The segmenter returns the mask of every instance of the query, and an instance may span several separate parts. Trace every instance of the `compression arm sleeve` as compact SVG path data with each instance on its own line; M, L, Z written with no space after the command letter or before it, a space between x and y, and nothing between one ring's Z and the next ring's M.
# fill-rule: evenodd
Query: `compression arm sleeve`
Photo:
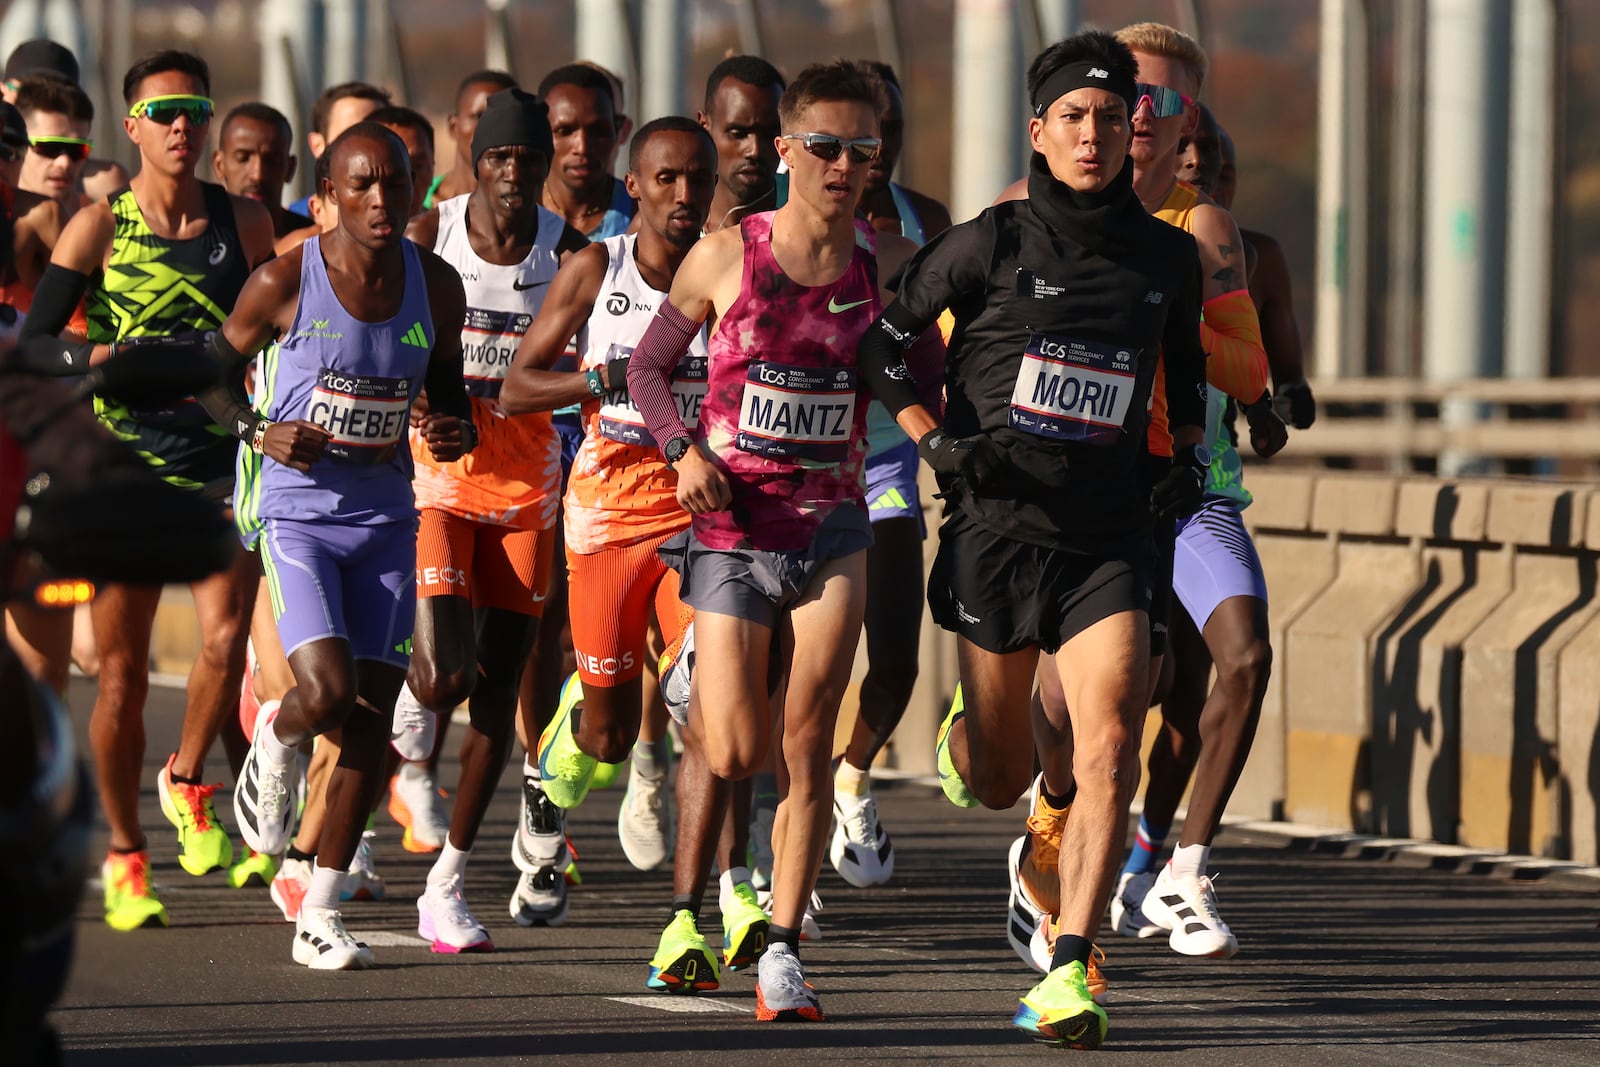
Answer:
M219 366L219 383L197 395L197 399L215 422L241 441L251 441L258 425L266 420L254 410L244 389L244 372L249 362L249 357L238 351L226 338L222 330L218 329L213 334L206 353Z
M472 423L472 409L470 399L467 393L459 359L446 360L432 359L427 366L424 380L429 412L456 417L468 424Z
M702 325L691 320L669 301L664 301L632 353L626 374L628 391L655 440L664 448L668 442L690 435L680 416L670 388L670 373L686 353Z
M1206 384L1207 356L1200 339L1200 278L1197 264L1192 283L1183 290L1168 315L1162 345L1169 429L1175 431L1180 427L1204 427L1207 407Z
M887 308L868 329L859 342L857 352L858 369L864 381L892 416L897 416L904 409L920 402L916 380L907 365L906 350L916 344L920 336L929 324L897 300Z
M1268 388L1270 372L1256 309L1247 289L1239 289L1214 298L1204 304L1200 332L1201 345L1208 354L1207 380L1246 406L1258 400Z
M58 339L90 286L88 275L51 263L46 269L33 295L32 304L19 338L24 359L31 369L43 374L69 376L87 372L94 345L87 341L62 341Z

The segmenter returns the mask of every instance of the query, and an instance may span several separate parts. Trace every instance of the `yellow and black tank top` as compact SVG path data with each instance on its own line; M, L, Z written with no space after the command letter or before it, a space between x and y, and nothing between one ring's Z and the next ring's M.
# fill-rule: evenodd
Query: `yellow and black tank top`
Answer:
M194 238L175 240L157 236L145 221L130 187L124 187L109 199L116 225L110 259L87 297L88 340L97 343L137 344L140 339L204 339L219 327L233 307L251 269L240 239L229 195L219 184L202 183L208 226ZM111 398L95 397L96 412L112 432L135 447L169 482L225 500L233 480L236 443L191 397L161 408L134 410Z

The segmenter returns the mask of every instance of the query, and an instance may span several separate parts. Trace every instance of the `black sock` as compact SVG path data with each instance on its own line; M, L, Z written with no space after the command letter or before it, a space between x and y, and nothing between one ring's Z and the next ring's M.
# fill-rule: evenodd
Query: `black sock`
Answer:
M1050 807L1058 811L1066 809L1074 800L1078 789L1075 781L1066 793L1059 796L1050 792L1047 784L1041 783L1041 794L1043 798Z
M1057 969L1075 961L1082 963L1087 967L1092 947L1089 939L1076 935L1057 935L1052 957L1051 970Z
M775 925L770 925L766 937L766 941L769 946L776 943L786 944L796 956L799 956L801 936L798 929Z
M701 899L700 895L687 894L683 895L675 895L672 899L670 910L670 916L674 918L679 911L688 911L697 923L701 904Z
M286 851L285 856L286 860L292 859L301 861L310 862L314 859L315 853L308 853L300 850L291 844Z
M175 771L170 770L171 763L169 759L169 766L168 777L172 782L191 786L197 786L201 784L201 780L197 778L189 778L178 775Z
M147 840L134 847L130 848L118 848L112 847L108 849L112 854L122 855L130 855L146 851L148 846Z

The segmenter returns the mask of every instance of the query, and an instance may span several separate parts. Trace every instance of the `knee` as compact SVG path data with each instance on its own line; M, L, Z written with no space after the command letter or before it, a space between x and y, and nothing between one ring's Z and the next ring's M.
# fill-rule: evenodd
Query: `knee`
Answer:
M477 679L475 669L469 666L454 670L443 669L435 665L424 664L420 658L413 660L408 682L414 695L424 708L447 713L472 696Z
M994 810L1006 810L1013 806L1028 789L1031 783L1031 767L996 766L992 764L983 764L973 761L966 784L969 790L984 807Z
M702 748L709 771L718 778L731 782L747 779L761 770L765 755L764 747L753 731L729 731L718 737L704 736Z
M904 707L911 698L919 672L918 660L914 648L910 657L884 657L871 663L869 667L870 684L878 690L880 697L892 703L897 707ZM863 690L868 689L868 685L863 683Z
M108 654L102 656L97 682L98 694L95 711L97 717L119 717L124 712L141 712L149 692L149 671L147 666L120 655Z
M314 733L321 734L345 725L355 706L356 696L351 679L319 675L298 683L297 690L302 709Z
M614 716L592 718L586 713L580 727L585 750L603 763L617 763L627 758L631 750L637 734L636 729L631 730L629 724Z
M1247 694L1254 700L1264 695L1271 673L1273 654L1270 644L1263 638L1253 638L1229 650L1216 661L1219 683L1236 692Z
M1073 771L1079 791L1096 791L1109 789L1130 794L1137 788L1140 772L1139 745L1137 736L1122 727L1118 726L1101 732L1096 737L1080 739L1074 753Z

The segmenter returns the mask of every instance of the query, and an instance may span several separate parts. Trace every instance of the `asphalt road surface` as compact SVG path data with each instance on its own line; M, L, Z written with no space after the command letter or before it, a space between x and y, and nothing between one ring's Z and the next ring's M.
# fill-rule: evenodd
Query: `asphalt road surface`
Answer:
M820 884L823 940L805 945L804 958L829 1018L825 1024L768 1025L755 1021L752 973L728 976L718 992L689 999L648 992L643 982L670 900L669 871L633 871L616 844L615 818L621 787L597 793L568 821L584 877L562 928L522 930L506 911L515 876L507 851L517 811L515 775L507 773L469 869L468 900L495 937L494 954L437 956L417 936L414 903L431 860L403 852L398 828L380 813L378 867L388 882L387 901L346 905L347 925L378 952L377 969L351 973L314 973L290 961L291 931L262 889L230 890L220 872L194 879L176 866L174 837L153 794L156 773L176 735L182 695L160 688L152 692L143 813L171 929L116 933L101 922L97 883L83 899L75 975L55 1018L70 1064L86 1067L356 1063L611 1063L1036 1062L1070 1055L1033 1044L1008 1025L1017 1000L1037 978L1014 957L1004 937L1006 846L1021 829L1023 812L959 811L924 784L880 786L880 812L896 843L897 871L886 887L852 890L826 866ZM1292 848L1273 834L1225 829L1213 856L1222 912L1240 937L1241 955L1227 963L1178 957L1161 940L1131 941L1103 934L1112 996L1107 1048L1128 1063L1269 1064L1600 1063L1600 940L1595 893L1533 882L1417 868ZM82 722L92 689L80 682L72 700ZM714 884L701 929L717 930ZM219 813L232 826L231 806L219 792ZM219 747L208 777L226 771Z

